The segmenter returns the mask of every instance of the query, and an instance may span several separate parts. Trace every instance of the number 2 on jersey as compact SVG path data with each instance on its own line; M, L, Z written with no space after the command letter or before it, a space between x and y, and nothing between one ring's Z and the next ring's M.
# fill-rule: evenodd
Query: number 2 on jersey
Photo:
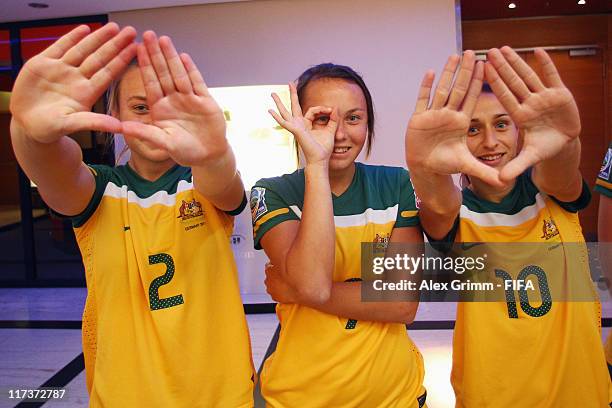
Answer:
M175 267L173 259L169 254L163 253L152 255L150 255L148 259L150 265L161 263L166 265L166 273L154 279L151 283L149 289L149 301L151 311L156 310L173 307L184 303L182 294L160 299L159 296L159 288L164 285L168 284L172 280L175 271Z
M541 317L548 313L552 307L552 299L546 275L543 269L534 265L529 265L521 270L515 281L524 283L529 275L534 275L537 279L542 301L541 305L537 307L531 306L528 296L527 291L524 287L519 287L518 291L520 302L520 306L524 313L532 317ZM505 295L509 318L518 318L518 314L515 295L512 285L509 287L505 286ZM509 273L500 269L495 269L496 276L504 280L504 286L507 281L513 282L513 280Z

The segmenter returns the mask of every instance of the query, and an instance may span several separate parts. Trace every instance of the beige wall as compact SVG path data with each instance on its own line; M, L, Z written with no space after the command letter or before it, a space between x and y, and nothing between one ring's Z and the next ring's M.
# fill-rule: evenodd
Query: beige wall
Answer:
M160 34L170 35L179 49L191 54L203 73L209 86L229 86L285 83L296 78L306 67L323 62L332 62L350 65L362 74L373 96L377 113L377 138L369 163L404 166L404 135L406 124L413 107L420 78L428 68L440 69L449 54L456 51L457 42L454 0L383 0L260 0L248 2L179 7L112 13L109 19L123 25L131 24L138 30L153 29ZM266 114L265 107L252 107Z

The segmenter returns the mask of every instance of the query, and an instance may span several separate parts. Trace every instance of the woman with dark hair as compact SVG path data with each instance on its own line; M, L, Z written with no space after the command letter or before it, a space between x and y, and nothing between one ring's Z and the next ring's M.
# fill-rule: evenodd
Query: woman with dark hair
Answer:
M291 111L287 110L277 96L272 94L279 112L269 111L279 124L294 135L305 157L305 167L291 174L258 181L252 190L251 203L256 248L265 250L273 266L266 269L268 291L279 304L277 308L281 329L276 351L266 360L261 376L262 393L269 407L423 407L426 399L422 384L424 373L422 357L408 336L405 325L414 319L419 302L361 302L361 246L363 242L378 242L384 246L389 242L422 243L415 200L408 173L402 168L366 165L355 161L365 143L369 152L374 133L374 111L371 96L361 77L349 67L332 64L322 64L304 71L296 85L290 83Z
M527 407L534 408L605 407L610 403L610 385L600 338L600 306L590 276L588 257L577 212L589 204L590 193L580 174L580 120L575 100L561 79L552 60L544 50L536 50L535 55L542 72L541 77L509 47L489 50L487 63L476 62L473 51L465 51L459 70L459 56L451 56L432 96L433 72L428 72L422 82L415 110L408 127L406 138L406 155L415 189L421 200L420 219L430 241L442 246L454 243L492 244L476 248L486 248L488 271L487 281L503 288L495 300L459 302L453 340L453 364L451 380L456 396L456 407ZM468 174L468 185L461 191L454 185L451 174ZM463 245L466 254L484 251ZM490 87L481 90L485 70ZM534 285L527 290L526 281Z

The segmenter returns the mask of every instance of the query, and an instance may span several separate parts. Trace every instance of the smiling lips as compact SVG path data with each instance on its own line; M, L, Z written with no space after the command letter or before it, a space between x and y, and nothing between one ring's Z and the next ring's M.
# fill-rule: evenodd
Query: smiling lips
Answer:
M350 147L334 147L333 153L336 154L342 154L348 152L349 149L350 151Z
M494 166L500 163L501 159L505 154L506 153L499 153L495 154L490 154L478 156L479 161L480 160L486 164L492 166Z

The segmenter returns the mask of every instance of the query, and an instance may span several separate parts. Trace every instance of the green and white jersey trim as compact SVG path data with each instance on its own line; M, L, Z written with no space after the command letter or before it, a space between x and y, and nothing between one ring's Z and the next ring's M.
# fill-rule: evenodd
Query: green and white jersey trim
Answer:
M172 207L176 204L176 199L177 195L185 191L193 190L193 184L192 180L188 181L184 180L179 180L175 193L169 193L166 191L159 191L148 197L144 198L139 197L135 192L129 189L127 185L118 186L110 180L107 184L103 194L104 197L110 197L120 199L127 199L128 203L134 203L143 208L149 208L157 204Z
M349 227L362 226L373 223L374 224L385 224L396 221L398 213L399 204L381 210L377 210L370 208L365 209L361 214L347 215L334 215L334 222L336 227L344 228ZM291 205L290 208L301 220L301 211L297 205Z
M497 212L493 212L483 213L471 210L464 203L461 207L460 212L460 218L467 219L482 227L515 227L524 223L532 219L537 218L539 213L546 205L541 193L537 193L535 197L535 203L525 207L516 213L514 214L505 214Z

